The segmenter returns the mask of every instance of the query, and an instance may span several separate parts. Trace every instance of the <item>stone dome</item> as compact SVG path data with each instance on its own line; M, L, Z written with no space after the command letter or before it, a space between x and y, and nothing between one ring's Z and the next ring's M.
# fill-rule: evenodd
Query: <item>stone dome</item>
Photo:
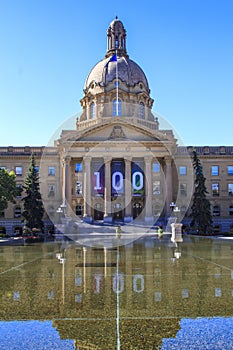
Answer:
M104 59L96 64L92 69L89 74L87 78L85 83L84 90L87 91L94 84L95 87L97 85L102 87L106 86L116 78L116 74L118 75L118 79L125 83L127 86L132 87L141 82L144 86L143 88L149 92L149 88L147 79L143 71L136 62L130 59L126 56L122 56L117 58L117 62L109 62L109 57Z
M85 83L84 88L84 92L86 93L90 90L92 94L95 93L95 87L100 87L104 88L115 79L117 78L126 85L129 89L135 87L135 85L142 83L137 90L145 91L149 94L150 93L147 79L143 71L137 63L130 59L127 53L126 46L126 31L122 22L116 17L110 24L107 33L107 41L108 45L106 54L104 59L99 62L93 67L88 76ZM113 61L110 61L113 57L117 57L117 62Z

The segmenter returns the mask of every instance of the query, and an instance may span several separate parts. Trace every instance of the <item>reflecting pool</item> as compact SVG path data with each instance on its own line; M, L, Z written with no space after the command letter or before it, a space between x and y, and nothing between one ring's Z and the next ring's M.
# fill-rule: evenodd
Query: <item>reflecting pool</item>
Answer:
M147 350L155 349L233 349L233 240L223 239L185 236L183 243L176 244L171 242L169 236L160 240L154 236L146 236L127 244L110 248L85 246L67 242L37 244L24 246L0 246L0 286L1 290L0 327L0 349L97 349Z

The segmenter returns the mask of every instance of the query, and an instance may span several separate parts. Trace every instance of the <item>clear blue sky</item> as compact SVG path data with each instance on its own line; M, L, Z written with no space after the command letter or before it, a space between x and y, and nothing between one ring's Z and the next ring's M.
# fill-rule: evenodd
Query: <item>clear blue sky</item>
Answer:
M26 0L0 0L0 122L1 127L0 146L15 145L46 145L54 131L68 118L81 111L79 100L83 97L83 88L86 77L93 66L104 57L106 50L106 30L116 15L121 19L127 31L127 48L129 56L141 66L147 76L151 91L151 97L155 99L154 110L163 116L174 126L186 145L233 145L233 0L176 0L112 1L42 0L38 1Z

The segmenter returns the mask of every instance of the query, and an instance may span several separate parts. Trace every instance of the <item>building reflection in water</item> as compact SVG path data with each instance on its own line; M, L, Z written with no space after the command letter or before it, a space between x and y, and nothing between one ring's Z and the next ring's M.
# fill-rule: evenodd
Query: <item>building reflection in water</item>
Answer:
M0 277L1 299L0 320L52 320L62 339L74 339L77 349L157 349L162 343L162 338L175 338L180 326L180 319L185 318L210 317L219 316L233 316L232 298L233 294L233 264L232 259L233 243L201 238L186 239L178 246L165 239L161 240L152 237L140 239L128 245L110 249L85 247L72 244L54 244L19 247L0 247L1 264Z

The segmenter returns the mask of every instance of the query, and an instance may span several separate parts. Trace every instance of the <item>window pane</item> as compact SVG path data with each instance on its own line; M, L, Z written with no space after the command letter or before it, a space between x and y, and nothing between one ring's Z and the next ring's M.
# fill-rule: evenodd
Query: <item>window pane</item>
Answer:
M233 166L228 166L228 175L233 175Z
M186 166L180 166L179 169L179 174L182 175L186 175L187 174L187 170Z
M217 183L213 184L212 185L212 195L214 196L218 196L219 194L219 184Z
M116 98L113 102L113 104L112 109L113 107L112 115L115 116L121 116L122 114L122 107L121 100L118 100L117 102Z
M144 119L145 117L145 107L143 103L141 102L140 101L139 108L139 118Z
M153 172L157 173L160 172L160 164L158 163L153 163Z
M187 184L185 183L181 183L180 186L180 195L183 196L187 196Z
M231 206L233 205L229 206L229 215L232 216L233 214L233 206Z
M48 196L50 197L54 197L55 195L55 185L53 184L49 184L48 187Z
M82 163L76 163L75 170L75 172L82 172Z
M22 176L22 167L20 166L16 166L15 169L15 174L18 176Z
M48 169L48 175L51 176L55 176L55 167L53 166L49 166Z
M155 195L159 195L160 193L160 181L154 181L153 184L153 194Z
M16 207L14 210L14 217L16 218L20 218L21 216L21 208L20 207Z
M16 184L17 190L17 198L20 198L22 195L23 185L21 184Z
M219 174L219 167L217 166L212 166L211 169L211 175L214 176L218 176Z
M78 195L82 194L82 182L78 181L76 183L76 194Z
M213 216L220 216L220 206L217 205L213 207Z
M39 172L39 166L35 166L35 170L38 175Z
M228 192L230 196L233 196L233 184L228 184Z
M91 105L91 117L90 115L91 119L94 119L96 116L96 109L94 101Z

